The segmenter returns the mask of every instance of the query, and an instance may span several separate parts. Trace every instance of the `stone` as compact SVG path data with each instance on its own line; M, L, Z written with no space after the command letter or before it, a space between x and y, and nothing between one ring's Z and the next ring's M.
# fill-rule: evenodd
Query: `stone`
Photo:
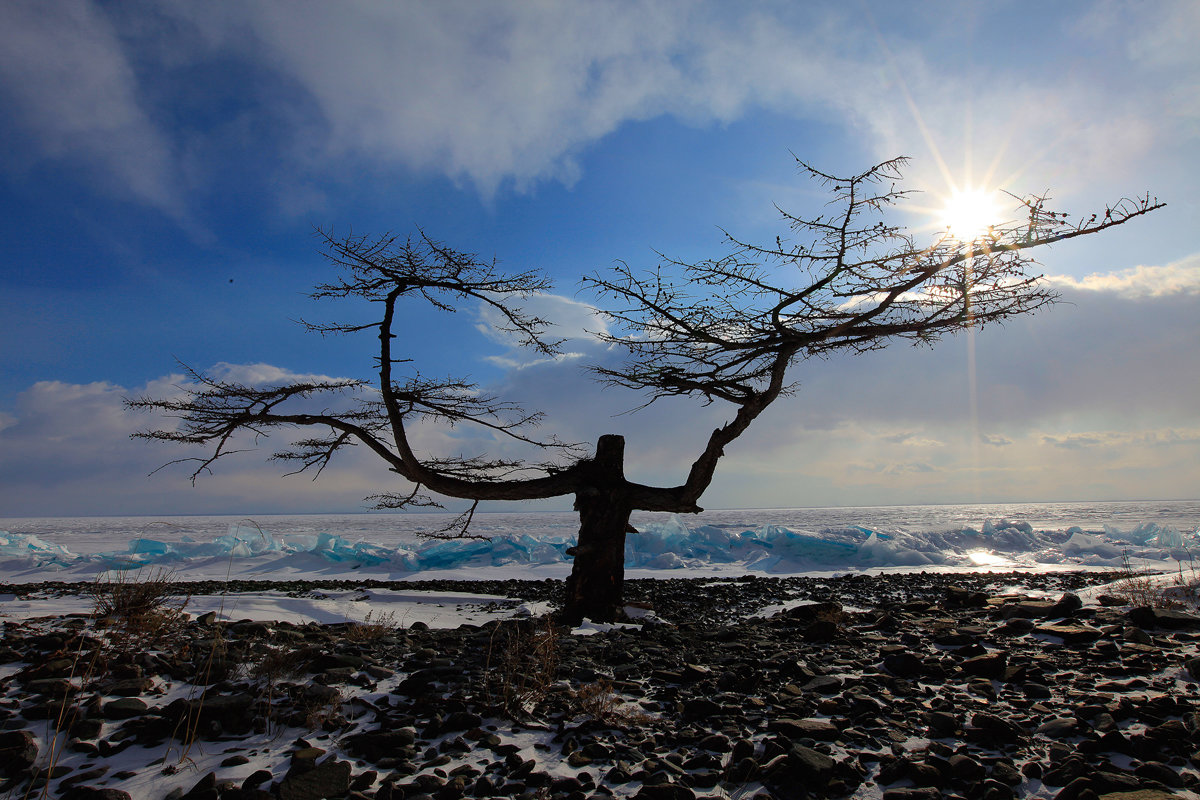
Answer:
M882 795L883 800L940 800L942 794L940 790L934 787L901 787L885 790Z
M792 740L807 738L819 741L835 741L839 736L840 732L834 724L826 720L816 719L780 719L768 724L768 730L780 733Z
M960 664L960 667L965 674L991 679L998 679L1003 677L1007 666L1007 654L1003 652L996 652L969 658Z
M804 684L802 690L806 692L812 692L820 694L836 694L842 687L844 682L842 678L832 675L826 675L816 677Z
M197 781L186 793L181 796L181 800L217 800L218 795L217 790L216 772L209 772Z
M799 782L817 788L823 787L834 777L836 762L830 757L816 750L800 745L793 744L773 770L769 768L771 780L777 782L781 779Z
M102 707L101 712L105 719L120 720L141 716L147 712L148 704L139 698L133 697L124 697L105 703Z
M60 795L61 800L132 800L131 795L124 791L109 787L100 788L89 786L74 786L66 792Z
M352 768L350 762L329 759L304 772L289 772L279 784L279 800L323 800L344 795L349 791Z
M947 712L935 711L925 713L925 720L929 727L930 734L936 738L948 738L954 736L962 729L957 717Z
M1052 618L1061 618L1070 616L1083 608L1083 603L1079 596L1073 593L1066 593L1055 603L1047 613L1047 617Z
M0 776L9 777L23 774L36 763L38 756L38 749L36 737L29 731L25 730L0 731Z
M244 791L252 790L271 780L273 776L269 770L261 769L254 772L243 780L241 787Z
M967 783L974 783L983 779L986 773L984 766L974 759L964 754L955 754L948 759L950 775L956 780Z
M919 678L925 676L928 672L924 661L912 653L904 652L890 653L884 657L882 663L884 668L893 675L904 678Z
M482 717L477 714L465 711L456 711L447 715L440 726L440 733L447 733L467 731L477 727L482 723Z
M416 740L415 731L409 728L400 728L392 730L375 731L352 735L346 739L345 746L348 753L374 763L387 756L406 755L412 753L412 747Z
M1018 724L987 712L977 712L971 718L972 733L985 740L1009 744L1015 744L1024 736L1025 732Z
M1056 624L1048 624L1035 627L1035 632L1042 634L1059 638L1066 644L1084 644L1093 642L1101 638L1102 632L1098 629L1082 625Z
M103 686L103 694L123 697L136 697L149 691L153 686L153 680L144 678L128 678L109 682Z
M641 800L695 800L695 791L685 786L668 783L645 785L633 796Z
M1023 600L1016 603L1005 606L1001 613L1006 619L1019 618L1045 618L1055 606L1054 602L1043 600Z
M1134 771L1135 776L1156 782L1172 788L1184 788L1185 782L1179 772L1160 762L1149 761L1141 764Z
M1079 733L1079 725L1075 717L1056 717L1043 722L1037 727L1036 732L1054 739L1063 739L1073 737Z
M1171 609L1159 609L1148 607L1138 607L1129 610L1126 614L1133 624L1140 628L1159 628L1181 630L1194 630L1200 628L1200 616L1189 612Z

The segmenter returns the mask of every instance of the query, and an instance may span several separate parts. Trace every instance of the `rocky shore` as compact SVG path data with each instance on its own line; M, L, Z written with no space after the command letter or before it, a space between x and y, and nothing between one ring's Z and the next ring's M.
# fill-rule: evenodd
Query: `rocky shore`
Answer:
M0 796L120 800L315 800L322 797L391 800L646 798L650 800L756 797L1009 798L1200 797L1200 615L1129 605L1113 595L1085 605L1075 593L1111 575L1015 574L629 580L632 620L623 626L591 626L574 633L529 616L443 630L375 624L303 625L165 615L139 630L83 617L0 622ZM471 581L469 589L523 602L553 600L562 587L558 582ZM299 592L396 586L368 583L272 582L272 591ZM9 593L50 595L80 590L76 584L3 587ZM177 586L188 593L265 590L248 584ZM455 590L464 583L402 583L405 589Z

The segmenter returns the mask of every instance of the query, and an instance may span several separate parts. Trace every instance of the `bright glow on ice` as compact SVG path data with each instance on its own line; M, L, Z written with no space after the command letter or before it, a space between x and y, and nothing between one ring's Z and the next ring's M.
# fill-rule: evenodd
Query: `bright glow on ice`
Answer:
M1013 566L1015 562L984 549L968 550L966 555L970 562L976 566L999 567Z

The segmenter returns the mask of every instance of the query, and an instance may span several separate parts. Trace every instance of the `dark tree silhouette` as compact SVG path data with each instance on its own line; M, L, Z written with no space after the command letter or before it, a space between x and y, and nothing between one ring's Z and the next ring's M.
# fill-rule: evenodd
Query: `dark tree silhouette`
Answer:
M547 322L523 311L521 301L551 287L537 272L504 273L493 263L447 247L421 233L408 239L322 236L325 256L341 270L337 281L316 287L316 298L360 298L379 305L379 318L364 324L307 325L319 334L373 332L378 336L377 381L305 381L257 388L188 371L195 384L180 397L131 399L127 405L178 418L176 427L134 434L143 438L200 445L206 454L193 459L192 480L238 449L237 442L282 428L315 429L316 435L295 441L272 457L320 474L337 452L348 445L365 445L405 481L405 492L368 498L384 509L439 505L434 496L470 500L472 507L441 535L469 535L470 517L480 501L536 499L572 495L581 524L562 614L567 619L613 620L621 607L624 546L632 510L694 513L727 447L778 398L791 392L790 369L805 359L878 349L897 339L931 344L944 334L1034 311L1057 298L1029 269L1036 264L1028 251L1117 226L1161 207L1156 198L1123 199L1100 214L1072 223L1066 214L1047 210L1045 196L1017 197L1018 220L997 224L972 242L961 242L945 232L926 244L885 219L885 212L908 194L897 186L906 159L894 159L852 177L835 177L799 162L801 171L833 194L825 214L808 219L779 210L789 230L764 247L727 235L728 256L692 264L663 257L655 269L642 273L625 265L585 278L585 284L615 305L605 311L615 330L602 338L627 352L622 367L592 366L598 380L646 393L646 404L681 394L731 406L731 419L708 435L682 483L664 486L641 485L624 478L624 438L602 435L591 457L580 457L577 446L532 435L541 415L485 393L466 380L425 378L394 351L404 302L419 301L450 313L464 303L480 302L494 311L506 331L542 354L557 354L560 343L546 339ZM420 420L471 424L553 453L548 463L418 453L409 442L410 430ZM328 410L337 394L346 410Z

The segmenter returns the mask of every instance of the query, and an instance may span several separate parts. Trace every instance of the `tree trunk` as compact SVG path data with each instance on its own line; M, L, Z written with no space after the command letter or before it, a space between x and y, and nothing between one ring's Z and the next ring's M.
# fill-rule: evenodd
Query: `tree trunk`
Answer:
M577 492L574 506L581 518L577 544L569 553L574 555L573 570L566 583L566 598L561 616L564 622L577 624L585 618L598 622L613 622L623 606L624 546L631 510L628 487L623 474L624 438L616 435L606 435L599 438L595 458L589 463L587 481L584 488Z

